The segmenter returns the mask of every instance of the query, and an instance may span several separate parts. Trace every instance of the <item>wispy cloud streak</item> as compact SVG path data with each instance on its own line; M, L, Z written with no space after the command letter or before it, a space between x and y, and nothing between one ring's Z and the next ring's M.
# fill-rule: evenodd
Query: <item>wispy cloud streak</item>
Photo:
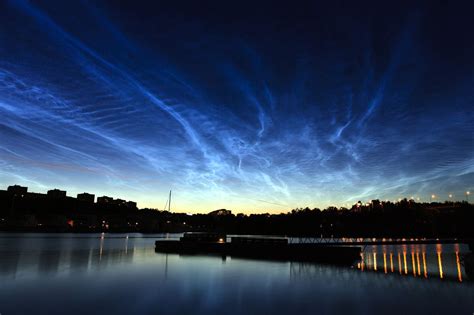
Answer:
M460 86L463 97L458 99L457 111L439 114L453 95L448 93L437 99L415 92L425 87L418 75L405 73L423 73L422 54L413 48L416 23L402 23L384 56L373 42L374 32L365 26L360 27L361 40L351 41L350 54L340 53L331 39L322 39L327 48L312 48L312 57L292 51L276 52L274 58L257 40L227 40L225 45L218 44L229 34L199 34L195 39L191 29L195 24L183 25L193 36L179 41L180 31L163 29L162 39L144 41L132 31L125 33L126 25L119 27L92 4L81 5L77 16L90 24L82 26L70 22L52 8L25 1L11 1L7 13L25 20L21 26L10 18L0 38L12 43L12 50L0 50L0 163L0 182L7 185L15 181L40 189L57 185L78 192L86 190L139 200L140 206L161 207L170 188L176 191L179 210L204 211L222 207L253 211L282 211L283 207L340 205L361 199L382 198L398 198L406 194L425 195L444 190L464 190L474 176L473 112L461 116L459 112L471 105L474 96L469 89L473 79L465 78ZM101 32L92 35L84 30L95 29ZM419 102L432 102L424 105L421 113Z

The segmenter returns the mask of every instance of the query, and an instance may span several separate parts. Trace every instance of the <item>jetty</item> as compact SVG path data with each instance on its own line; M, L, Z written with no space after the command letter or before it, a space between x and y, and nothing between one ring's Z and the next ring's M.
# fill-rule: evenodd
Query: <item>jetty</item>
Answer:
M291 261L314 262L349 265L353 264L356 260L360 258L361 246L327 246L326 244L294 243L289 243L287 238L279 237L231 237L229 243L225 234L213 233L186 233L178 240L157 240L155 243L155 251L163 253L174 253L182 255L214 255L246 258L266 260Z

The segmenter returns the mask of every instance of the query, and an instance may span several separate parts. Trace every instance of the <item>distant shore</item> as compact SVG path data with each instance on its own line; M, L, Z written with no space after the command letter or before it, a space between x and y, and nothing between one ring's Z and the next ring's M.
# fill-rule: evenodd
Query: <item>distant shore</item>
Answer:
M411 199L403 199L397 202L374 200L364 203L359 201L349 208L329 207L323 210L316 208L298 208L282 214L234 214L231 210L221 209L205 214L196 214L176 213L154 209L138 209L135 202L105 196L97 198L92 194L86 193L78 194L77 198L67 196L65 191L54 189L42 194L28 192L26 187L15 185L0 191L0 231L5 232L76 233L179 233L191 231L218 232L229 234L274 235L324 237L412 237L419 238L474 237L474 206L466 201L421 203Z

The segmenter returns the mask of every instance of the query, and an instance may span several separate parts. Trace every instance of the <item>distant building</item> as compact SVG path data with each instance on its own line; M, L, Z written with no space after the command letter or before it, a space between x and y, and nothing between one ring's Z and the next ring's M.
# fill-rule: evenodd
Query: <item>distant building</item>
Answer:
M17 185L12 185L14 186L9 186L7 189L8 192L17 195L25 195L27 193L28 187L25 187Z
M77 194L77 200L89 203L94 203L95 199L95 195L84 192L84 193Z
M97 198L97 203L100 204L109 204L113 202L114 201L112 197L104 196L100 197Z
M47 191L47 196L53 198L65 198L66 196L66 191L61 190L57 189L55 189Z
M30 193L26 193L28 194L26 195L28 199L43 199L47 197L47 195L46 194L38 193L28 192Z
M113 203L117 205L125 205L126 201L122 199L115 199Z
M223 209L219 209L214 211L213 211L209 213L209 215L214 216L222 216L231 215L231 210Z
M127 203L126 201L126 205L128 208L135 209L137 208L137 203L132 201L128 201Z

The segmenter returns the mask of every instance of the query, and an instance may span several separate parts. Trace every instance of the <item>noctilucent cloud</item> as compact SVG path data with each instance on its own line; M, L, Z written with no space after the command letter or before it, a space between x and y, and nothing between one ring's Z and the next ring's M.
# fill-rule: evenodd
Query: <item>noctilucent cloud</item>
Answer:
M235 1L208 3L197 1L162 4L158 2L32 1L13 0L0 2L0 184L4 187L14 184L27 185L31 191L43 192L52 188L66 189L71 196L84 191L138 202L139 207L163 208L169 191L173 190L172 211L205 212L220 208L243 212L283 212L296 207L346 206L360 200L414 197L426 201L433 195L444 201L451 192L456 200L464 199L466 191L474 187L474 21L471 10L460 3L439 5L434 3L402 5L397 2L311 4L287 2L285 7L277 7L275 2L256 1L252 4Z

